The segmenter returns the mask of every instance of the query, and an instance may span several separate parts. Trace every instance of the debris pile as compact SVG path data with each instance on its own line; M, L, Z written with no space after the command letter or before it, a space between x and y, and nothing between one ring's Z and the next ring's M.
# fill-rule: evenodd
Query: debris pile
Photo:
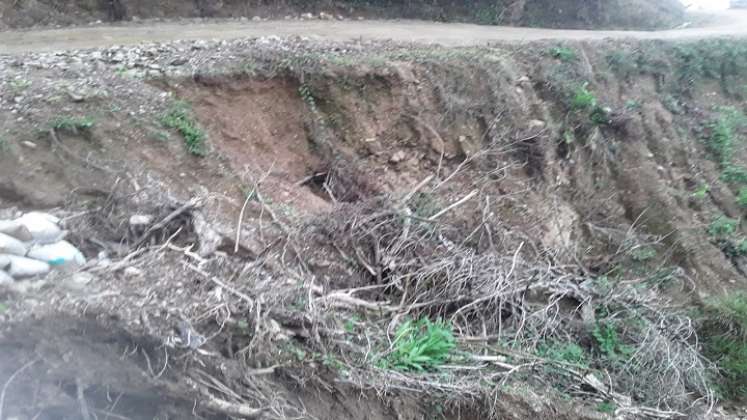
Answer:
M61 228L61 220L57 217L46 213L36 212L28 212L13 220L0 220L0 285L9 283L15 280L45 276L53 270L67 270L83 266L86 262L85 257L76 247L64 239L68 232Z

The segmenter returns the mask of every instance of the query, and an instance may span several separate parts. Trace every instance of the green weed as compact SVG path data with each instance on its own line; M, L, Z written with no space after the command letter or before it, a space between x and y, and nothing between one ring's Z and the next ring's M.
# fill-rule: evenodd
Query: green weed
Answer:
M416 321L407 321L399 327L393 344L394 350L383 362L382 366L403 371L414 371L421 372L434 370L446 362L450 353L456 346L451 326L442 321L432 322L427 319Z
M741 207L746 208L747 208L747 187L742 187L739 191L738 195L737 196L737 202Z
M747 184L747 170L741 167L730 164L723 169L720 178L721 180L728 183L740 185L741 184Z
M558 46L550 49L549 52L552 57L564 62L568 62L575 61L577 57L576 51L568 47Z
M59 130L78 132L87 130L91 128L96 124L93 118L88 116L64 116L56 118L52 122L52 128Z
M645 262L654 259L657 255L657 251L653 247L647 246L643 246L645 247L640 247L635 249L631 251L631 257L633 261L638 262Z
M592 333L596 343L601 353L610 361L618 361L630 357L634 351L631 346L623 344L619 336L616 328L612 325L608 323L598 323Z
M571 108L575 110L585 110L594 108L597 104L597 99L595 95L588 90L588 83L585 82L584 84L580 86L574 91L573 96L571 102Z
M732 219L725 216L719 216L710 223L708 227L707 231L710 236L717 237L722 237L729 236L733 235L736 231L739 224L739 220Z
M583 366L588 366L588 360L587 355L582 347L575 343L550 342L552 343L539 346L538 351L539 356L552 360Z
M626 110L631 111L636 111L641 110L642 106L640 102L634 99L633 99L626 101L625 106Z
M722 377L719 380L718 388L726 398L747 398L747 345L747 294L740 292L728 296L707 301L704 310L704 321L700 332L703 337L705 354L718 365Z
M707 195L708 194L710 190L710 186L706 184L703 184L694 192L690 196L698 200L702 200L706 199Z
M205 147L206 136L203 130L199 126L197 122L192 118L189 105L184 102L176 101L161 117L161 122L165 127L177 130L183 137L189 153L196 156L205 156L206 152Z
M616 411L617 407L615 403L611 401L606 401L599 403L596 408L598 412L606 414L612 414Z

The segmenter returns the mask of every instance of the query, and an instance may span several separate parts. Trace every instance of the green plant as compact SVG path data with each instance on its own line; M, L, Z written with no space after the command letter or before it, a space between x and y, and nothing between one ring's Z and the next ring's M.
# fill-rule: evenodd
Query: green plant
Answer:
M618 361L631 356L633 352L633 347L623 344L618 334L616 327L608 323L601 322L596 325L592 333L592 335L601 353L610 361Z
M640 262L645 262L651 260L657 256L657 251L653 247L647 246L642 247L638 247L631 251L631 257L633 261Z
M588 83L586 82L580 86L574 91L571 102L571 108L575 110L583 110L590 109L596 107L597 103L596 97L593 93L588 90Z
M725 216L719 216L710 223L707 230L709 235L716 237L730 236L735 233L739 224L739 220L732 219Z
M626 101L625 106L626 109L630 111L637 111L641 109L642 107L641 103L637 100L633 99L629 99L631 100Z
M398 328L393 345L393 350L384 360L383 366L403 371L415 371L419 372L435 370L447 360L450 353L456 346L451 326L442 321L432 322L426 318L418 321L408 320Z
M94 126L95 122L93 118L88 116L64 116L62 117L58 117L53 120L51 125L55 129L76 132L88 130Z
M596 408L598 412L606 414L614 414L617 408L617 406L614 402L610 401L606 401L599 403Z
M577 60L577 55L575 51L571 48L562 46L558 46L550 49L549 52L552 57L560 60L564 62L569 62Z
M599 125L605 125L610 124L609 111L602 107L598 106L594 106L589 116L592 123Z
M588 362L586 353L582 347L575 343L551 342L548 344L540 345L538 349L538 354L542 357L553 360L582 366L587 366Z
M161 123L168 128L175 129L183 136L188 152L196 156L205 156L205 145L206 135L195 120L191 117L189 105L184 102L178 101L173 103L165 113L161 117Z
M725 182L732 184L747 184L747 170L741 167L730 164L723 169L721 174L720 179Z
M710 190L710 186L706 184L703 184L691 194L691 198L692 197L698 200L704 200L707 196Z
M706 301L704 307L704 320L700 329L704 344L704 354L718 365L721 376L718 380L718 388L726 398L747 398L747 344L747 295L743 291L727 296Z
M716 161L726 168L730 166L737 137L737 131L745 122L745 118L740 112L733 108L728 107L724 107L719 110L719 116L705 125L707 134L706 141L706 146Z

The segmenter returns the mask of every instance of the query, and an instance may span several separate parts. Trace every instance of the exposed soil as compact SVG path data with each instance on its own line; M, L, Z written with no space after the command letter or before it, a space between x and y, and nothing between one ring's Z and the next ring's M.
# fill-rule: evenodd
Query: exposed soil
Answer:
M745 228L737 225L732 238L712 238L707 229L716 217L743 218L736 186L725 180L708 142L710 125L727 106L744 112L745 42L716 40L682 44L656 41L552 42L465 48L391 44L366 41L333 43L270 37L249 40L180 42L94 50L0 56L0 202L3 208L44 209L63 215L72 239L92 261L82 272L26 282L1 294L0 377L7 388L0 418L152 418L485 419L603 419L610 400L619 418L681 417L730 418L720 406L709 411L709 396L699 379L701 359L678 359L698 350L687 313L701 298L746 289L745 256L731 253L723 242L741 239ZM404 316L447 317L456 325L460 351L479 359L454 359L442 372L403 372L380 365L396 326ZM650 359L630 358L643 368L629 372L604 365L592 332L594 317L609 320L616 316L589 306L614 298L618 290L631 291L624 301L661 324L648 331L666 343L661 352L627 325L622 338L649 351ZM609 373L609 385L595 386L583 372L568 380L560 366L546 363L538 341L570 339L596 360L583 369ZM161 119L177 100L189 103L190 115L207 134L206 156L190 156L180 133L163 127ZM159 221L178 208L184 209L145 243L127 227L131 214L153 214ZM651 364L669 356L670 367L691 360L686 376L676 369L651 377ZM521 286L504 301L490 285L504 278ZM94 127L64 129L60 118L92 117ZM737 142L729 159L739 168L747 161L747 150ZM595 107L573 105L583 88L594 96ZM611 290L595 290L602 277ZM447 281L454 272L464 283ZM516 307L532 316L517 317Z

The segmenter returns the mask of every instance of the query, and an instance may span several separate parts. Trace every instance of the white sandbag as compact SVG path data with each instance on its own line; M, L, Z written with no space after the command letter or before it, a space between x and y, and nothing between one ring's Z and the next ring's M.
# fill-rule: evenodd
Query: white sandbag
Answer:
M0 254L7 254L21 256L25 256L28 251L26 247L22 242L15 238L6 234L0 233Z
M13 284L14 282L13 278L7 273L3 270L0 270L0 286Z
M85 257L77 248L68 242L63 240L53 244L34 246L28 253L28 257L45 262L54 267L65 266L83 266L86 262Z
M23 242L27 242L33 240L31 234L25 226L17 221L4 220L0 220L0 233L2 233L13 237Z
M22 217L30 217L47 220L51 223L58 225L62 222L60 218L50 214L41 212L27 212L29 213L25 213Z
M10 260L7 255L0 255L0 270L2 270L9 266L10 264Z
M50 265L45 262L23 257L13 256L7 256L10 260L10 265L6 272L9 274L15 279L38 276L47 274L51 269Z
M60 221L56 217L43 213L35 212L31 212L25 214L18 219L16 221L24 226L30 232L33 242L39 244L49 244L54 243L60 240L64 237L65 233L58 225L55 221Z

